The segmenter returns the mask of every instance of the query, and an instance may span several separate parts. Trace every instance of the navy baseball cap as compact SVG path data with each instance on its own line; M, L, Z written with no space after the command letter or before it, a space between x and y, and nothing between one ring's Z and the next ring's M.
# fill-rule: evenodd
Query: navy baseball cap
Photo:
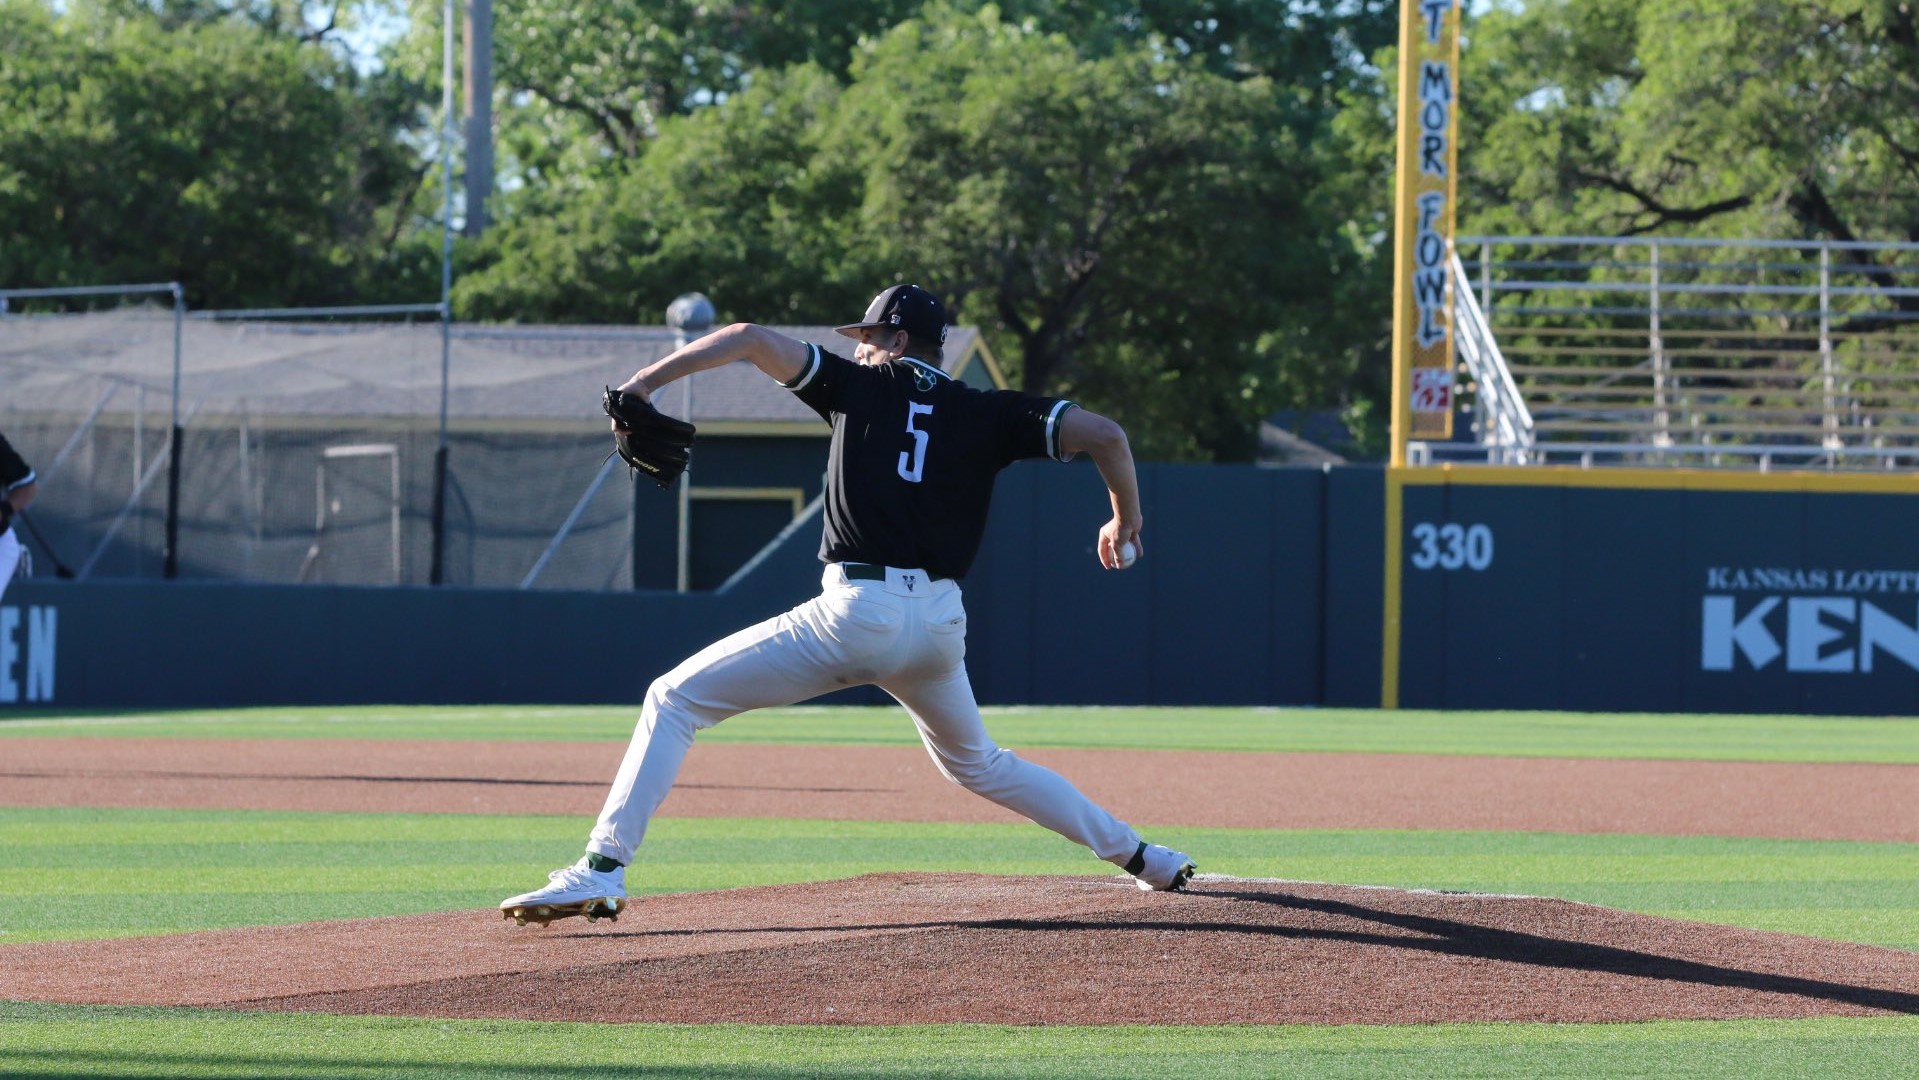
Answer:
M900 284L888 288L876 296L867 309L863 321L836 327L838 333L858 339L862 330L879 327L893 327L906 330L914 339L944 343L947 329L946 311L938 297L916 285Z

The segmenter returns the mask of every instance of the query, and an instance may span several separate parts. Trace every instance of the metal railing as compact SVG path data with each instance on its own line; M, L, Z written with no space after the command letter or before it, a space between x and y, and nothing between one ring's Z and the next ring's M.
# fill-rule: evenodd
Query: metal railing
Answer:
M1536 440L1534 419L1504 357L1474 292L1460 288L1455 294L1453 317L1457 355L1468 377L1471 394L1472 421L1476 444L1486 449L1488 462L1498 464L1529 464L1533 459L1532 450ZM1456 250L1451 258L1454 282L1468 280Z
M1582 237L1489 236L1461 238L1455 256L1457 343L1468 381L1461 398L1476 403L1475 432L1492 460L1725 465L1731 467L1895 467L1919 456L1919 244ZM1515 420L1521 410L1533 421L1527 432Z

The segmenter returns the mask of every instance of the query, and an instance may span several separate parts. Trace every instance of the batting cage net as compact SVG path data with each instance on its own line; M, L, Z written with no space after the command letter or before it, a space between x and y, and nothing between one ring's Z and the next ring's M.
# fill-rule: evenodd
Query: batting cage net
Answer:
M173 424L179 423L176 577L282 583L427 584L432 572L436 454L441 442L443 335L439 317L235 318L148 305L76 313L16 311L0 318L0 430L38 472L42 490L30 518L54 557L85 578L154 578L164 575ZM671 514L673 502L654 497L640 504L627 471L604 464L611 445L597 393L675 346L666 328L457 328L446 336L447 448L442 581L454 585L600 590L633 586L636 512Z

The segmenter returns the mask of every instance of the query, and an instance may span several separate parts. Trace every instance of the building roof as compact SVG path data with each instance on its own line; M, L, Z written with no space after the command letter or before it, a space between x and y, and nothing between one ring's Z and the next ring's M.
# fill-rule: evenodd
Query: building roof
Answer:
M443 348L439 323L312 321L236 322L189 318L181 328L181 407L183 415L247 415L255 420L438 415ZM598 387L617 384L674 349L681 339L668 327L454 325L444 362L449 375L448 420L506 422L535 427L599 418ZM167 312L136 310L78 316L0 317L0 411L92 411L108 414L171 409L174 319ZM816 414L743 360L692 376L661 394L661 409L705 424L825 431ZM1005 384L976 327L953 327L947 340L945 366L964 382L987 387ZM827 327L775 327L787 334L849 356L850 342Z

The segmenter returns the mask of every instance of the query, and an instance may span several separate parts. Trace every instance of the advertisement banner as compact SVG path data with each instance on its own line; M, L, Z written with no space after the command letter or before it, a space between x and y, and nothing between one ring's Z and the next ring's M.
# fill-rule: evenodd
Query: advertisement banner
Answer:
M1919 529L1919 496L1865 492L1411 483L1401 488L1398 703L1405 707L1903 715L1919 712L1919 562L1906 539Z

